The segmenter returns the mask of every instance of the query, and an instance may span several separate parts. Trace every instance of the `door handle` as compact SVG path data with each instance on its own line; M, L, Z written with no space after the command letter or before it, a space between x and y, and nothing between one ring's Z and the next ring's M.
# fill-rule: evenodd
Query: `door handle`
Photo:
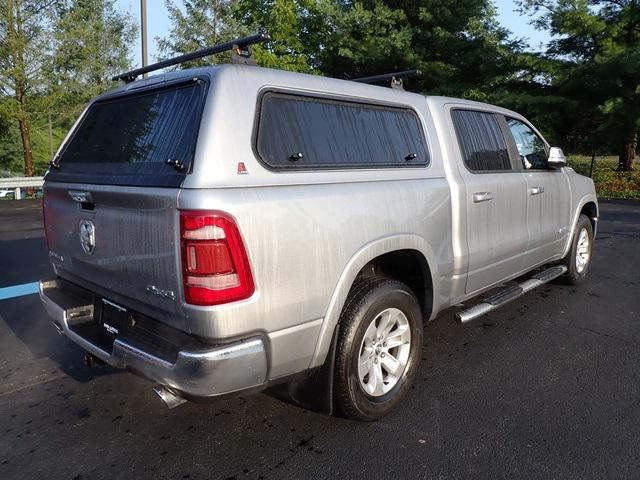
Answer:
M536 195L544 193L544 188L542 187L532 187L530 190L530 194L532 195Z
M490 192L478 192L473 194L473 202L475 203L479 203L489 201L493 199L494 198L492 193Z

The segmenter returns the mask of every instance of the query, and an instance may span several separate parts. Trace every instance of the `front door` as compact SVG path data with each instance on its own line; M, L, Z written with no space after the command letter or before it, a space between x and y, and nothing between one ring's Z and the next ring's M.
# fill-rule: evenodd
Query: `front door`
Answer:
M522 121L511 118L506 118L507 124L515 142L524 170L522 174L526 180L527 186L527 226L529 233L529 244L525 263L527 267L540 264L563 251L570 231L570 187L568 179L562 170L549 169L547 163L548 155L546 145L542 139L531 126Z

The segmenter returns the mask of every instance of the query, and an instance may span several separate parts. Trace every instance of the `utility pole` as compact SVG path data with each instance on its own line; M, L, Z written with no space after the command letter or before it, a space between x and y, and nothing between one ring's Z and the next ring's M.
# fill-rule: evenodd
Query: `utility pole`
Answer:
M148 62L147 37L147 9L146 0L140 0L141 20L141 40L142 58L141 62L143 67L147 66ZM144 73L144 77L148 76Z

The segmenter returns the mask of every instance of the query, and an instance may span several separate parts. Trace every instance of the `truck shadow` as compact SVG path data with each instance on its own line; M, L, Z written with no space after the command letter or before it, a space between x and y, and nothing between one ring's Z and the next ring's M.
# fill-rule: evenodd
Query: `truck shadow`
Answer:
M58 334L49 321L49 317L41 305L37 295L30 295L0 302L0 331L4 337L9 329L21 345L13 341L8 350L4 352L4 356L8 357L20 355L21 346L29 351L29 363L34 363L43 358L47 358L53 362L58 369L76 381L82 383L90 381L97 376L112 373L111 369L103 368L87 369L83 363L84 351L65 337Z
M0 338L7 339L3 354L5 358L23 358L24 347L29 351L29 363L48 357L63 372L78 382L86 382L98 375L103 375L113 371L105 368L89 370L83 366L83 351L69 340L57 333L50 323L48 315L42 306L37 294L0 300ZM49 265L43 236L35 238L0 241L0 276L3 287L35 282L43 278L53 278L53 273ZM10 331L19 342L11 341Z

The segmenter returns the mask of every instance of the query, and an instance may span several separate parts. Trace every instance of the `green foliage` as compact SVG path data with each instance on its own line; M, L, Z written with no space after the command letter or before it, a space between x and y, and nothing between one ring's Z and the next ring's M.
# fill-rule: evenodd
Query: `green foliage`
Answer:
M266 30L273 40L267 45L253 47L255 60L261 66L302 72L313 73L308 46L313 43L310 37L315 37L323 27L321 16L321 3L315 0L185 0L182 8L172 0L167 0L166 3L172 22L171 30L166 37L156 39L162 57L169 57L197 50L236 38ZM178 68L188 68L229 62L230 54L226 53L207 57L182 64Z
M172 24L168 37L156 38L160 58L171 57L190 52L230 40L246 33L233 16L233 0L183 0L183 9L173 0L166 0L166 5ZM182 64L178 68L189 68L220 63L228 63L230 58L229 54L211 56Z
M413 30L409 24L406 13L400 9L394 9L379 1L367 6L361 3L342 5L333 5L327 9L327 19L333 27L325 40L325 44L319 59L319 68L328 75L345 78L363 76L404 69L415 60L411 47Z
M71 97L75 103L77 97L87 100L113 86L110 78L131 66L130 47L137 31L136 25L131 17L117 9L115 0L70 0L58 6L53 21L54 26L51 45L52 49L50 67L47 72L49 76L48 88L50 93L54 93L57 99Z
M266 67L314 74L312 61L313 55L313 44L317 46L318 38L324 26L322 16L325 11L323 4L315 0L239 0L234 5L233 14L242 27L242 31L254 33L264 30L270 34L272 40L267 45L254 47L256 62L260 65Z
M573 147L586 153L591 150L614 151L622 144L630 144L640 125L640 89L638 81L640 77L640 3L636 0L522 0L521 5L524 10L537 15L536 26L547 30L554 36L544 57L546 64L545 89L556 97L565 99L565 106L572 107L569 114L558 109L554 112L566 129L557 132L567 135Z
M42 73L42 68L47 66L47 56L45 46L51 33L50 13L56 2L49 0L4 0L2 4L0 16L0 69L0 90L3 96L11 97L16 95L16 84L23 84L28 89L37 89L46 84L46 80Z
M0 48L0 85L2 89L0 99L0 171L23 172L23 149L17 120L23 115L30 127L30 144L35 174L43 174L51 157L51 150L55 151L89 99L113 86L111 76L130 67L130 49L136 30L135 24L129 15L118 10L115 0L7 0L0 18L0 35L6 38L7 32L16 31ZM23 48L24 56L19 56Z
M592 176L596 189L599 198L640 199L640 171L628 172L623 172L617 171L617 167L618 163L615 157L608 156L606 157L596 157L593 170ZM573 155L568 158L569 163L578 173L588 176L591 170L591 157L587 156Z
M392 1L368 1L358 2L337 2L329 18L332 27L320 56L319 69L333 76L350 77L416 68L423 72L423 76L408 83L411 89L430 94L441 94L485 100L503 77L511 73L515 52L521 47L520 42L510 40L508 31L498 25L495 19L496 13L492 3L487 0L467 0L455 2L444 2L440 0Z
M11 123L18 123L24 162L24 174L33 175L33 163L32 146L30 142L29 115L31 109L30 98L46 85L46 75L42 72L46 69L48 58L44 46L51 32L51 25L49 14L56 1L36 0L7 0L3 3L0 18L0 77L0 94L2 94L2 112L3 136L11 135Z
M341 0L185 0L182 10L171 0L166 3L173 23L168 37L158 39L158 44L164 56L180 54L263 29L269 32L273 41L266 45L254 47L256 62L262 66L347 78L414 68L422 69L424 76L410 84L412 89L428 93L451 94L486 100L498 82L511 73L516 51L521 47L520 43L509 39L509 33L497 24L495 8L489 0L468 0L447 3L441 0L397 1L367 0L354 2ZM223 54L193 62L199 65L229 61Z

